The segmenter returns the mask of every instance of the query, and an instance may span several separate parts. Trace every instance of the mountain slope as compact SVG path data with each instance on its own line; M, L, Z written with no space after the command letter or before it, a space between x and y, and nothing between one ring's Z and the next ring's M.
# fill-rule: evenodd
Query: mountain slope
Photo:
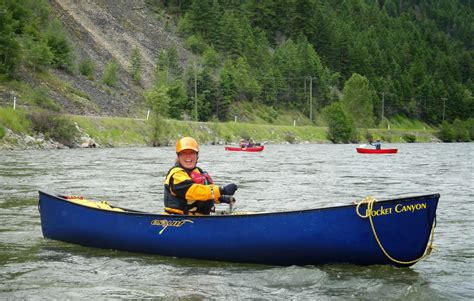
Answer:
M74 88L85 93L100 108L99 112L89 112L70 103L66 104L64 98L61 102L66 109L72 113L93 113L103 115L132 115L138 106L143 106L142 88L150 87L154 78L155 58L159 50L174 43L177 47L181 58L185 58L189 56L188 52L179 46L179 42L172 33L165 30L162 24L146 6L143 0L124 1L102 0L83 1L61 0L52 0L50 2L55 14L61 22L68 33L71 40L74 44L75 52L79 62L90 58L94 63L95 67L94 81L79 75L72 75L60 72L55 73L62 78L72 84ZM120 67L118 85L111 90L100 82L106 65L113 60L118 63ZM142 61L142 81L138 84L133 82L128 72L131 55L134 48L139 49Z

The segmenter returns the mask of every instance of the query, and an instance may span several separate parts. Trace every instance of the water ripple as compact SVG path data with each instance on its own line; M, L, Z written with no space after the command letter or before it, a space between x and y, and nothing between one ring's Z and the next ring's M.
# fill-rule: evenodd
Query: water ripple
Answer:
M200 155L201 167L208 171L218 183L236 182L239 186L236 208L243 211L279 211L340 205L372 195L379 199L420 194L441 193L434 250L431 256L409 269L380 266L363 267L348 265L333 265L298 267L279 267L180 259L89 248L43 239L37 208L38 189L67 194L84 195L95 199L108 200L117 205L142 211L159 212L163 210L163 178L173 163L175 154L171 147L80 150L0 151L0 273L0 299L53 299L55 295L65 299L234 299L282 300L355 299L470 300L474 298L473 273L474 246L472 205L473 195L472 167L473 144L400 144L398 155L378 156L356 154L354 145L268 145L263 152L254 154L225 152L222 146L203 146Z

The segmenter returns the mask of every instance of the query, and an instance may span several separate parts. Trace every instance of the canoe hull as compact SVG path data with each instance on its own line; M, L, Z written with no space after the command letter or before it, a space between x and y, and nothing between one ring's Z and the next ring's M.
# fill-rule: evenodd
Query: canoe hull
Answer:
M356 149L358 153L371 154L394 154L398 152L398 149L392 148L382 149L376 150L378 149L359 148L356 148Z
M354 205L338 207L287 212L236 215L196 216L178 216L133 212L115 212L92 208L72 203L56 195L40 192L39 204L43 237L86 246L178 257L247 263L255 263L277 265L311 265L331 263L349 263L361 265L382 264L394 264L383 253L375 240L369 221L358 216ZM435 216L439 195L431 195L402 199L376 202L373 210L381 214L373 217L378 237L392 257L402 261L408 261L421 257L425 251Z
M260 152L264 150L264 145L259 145L261 146L250 147L244 148L246 147L240 148L242 147L225 147L225 150L228 151L234 151L251 152Z

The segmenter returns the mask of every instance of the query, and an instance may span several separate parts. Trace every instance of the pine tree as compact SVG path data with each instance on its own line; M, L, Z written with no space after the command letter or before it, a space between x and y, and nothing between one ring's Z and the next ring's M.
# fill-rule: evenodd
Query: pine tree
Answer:
M132 50L130 68L130 72L132 76L132 78L136 83L140 83L141 78L142 74L142 57L140 51L136 46Z
M371 87L370 87L368 79L356 73L345 83L343 92L344 96L343 95L342 103L344 110L350 114L358 127L364 128L373 127L373 103L375 98L375 94Z

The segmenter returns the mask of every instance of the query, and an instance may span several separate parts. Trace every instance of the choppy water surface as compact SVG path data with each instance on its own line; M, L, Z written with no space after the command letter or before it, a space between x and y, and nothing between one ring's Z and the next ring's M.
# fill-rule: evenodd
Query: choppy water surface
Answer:
M122 298L149 299L172 298L197 299L362 299L474 299L473 186L473 166L474 144L409 144L391 145L400 148L397 155L364 155L355 153L355 145L268 145L262 153L225 152L223 146L203 146L200 155L200 164L219 183L235 182L239 185L237 209L247 211L278 211L339 205L371 195L381 199L408 195L440 193L435 241L436 250L426 259L409 268L402 269L388 266L363 267L351 265L297 266L283 267L212 262L155 256L89 248L43 239L37 205L37 190L82 195L111 202L119 206L154 212L162 212L163 176L174 163L174 148L90 149L30 151L0 151L0 299L59 299Z

